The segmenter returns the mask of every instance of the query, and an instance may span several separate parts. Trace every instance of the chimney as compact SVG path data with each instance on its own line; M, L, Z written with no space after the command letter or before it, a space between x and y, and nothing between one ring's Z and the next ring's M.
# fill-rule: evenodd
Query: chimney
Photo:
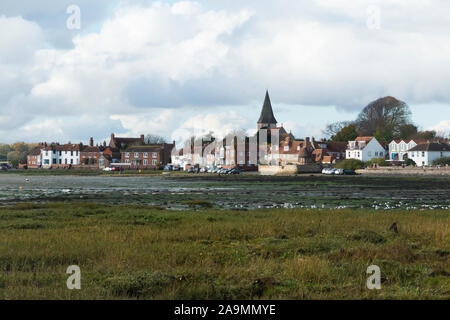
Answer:
M92 146L94 145L94 141L92 136L89 141L89 146L93 147Z
M144 140L145 138L144 134L141 134L140 137L141 143L144 144Z

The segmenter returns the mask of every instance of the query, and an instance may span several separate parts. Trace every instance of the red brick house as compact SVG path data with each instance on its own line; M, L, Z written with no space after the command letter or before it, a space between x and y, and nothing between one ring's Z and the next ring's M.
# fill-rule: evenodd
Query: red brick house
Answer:
M40 144L40 145L32 149L28 155L27 156L27 167L30 168L40 168L42 164L41 150L44 146Z
M126 168L135 169L159 169L171 162L171 154L172 150L175 146L174 144L170 144L164 143L165 144L151 145L143 145L133 146L129 147L124 150L121 150L121 163L131 164Z

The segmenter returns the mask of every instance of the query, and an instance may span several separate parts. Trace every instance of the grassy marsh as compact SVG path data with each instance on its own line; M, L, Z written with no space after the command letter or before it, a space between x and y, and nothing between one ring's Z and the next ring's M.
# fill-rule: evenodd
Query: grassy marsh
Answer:
M93 203L53 203L45 204L24 203L0 208L0 299L292 299L450 299L450 212L446 210L426 210L422 211L354 209L331 210L289 209L265 209L245 211L206 208L199 210L171 211L155 207L135 205L118 205L110 206ZM366 290L367 266L377 264L382 271L382 290ZM70 290L66 289L67 267L74 264L81 267L82 290ZM394 221L398 223L399 233L387 230ZM194 201L193 206L199 209L203 205Z

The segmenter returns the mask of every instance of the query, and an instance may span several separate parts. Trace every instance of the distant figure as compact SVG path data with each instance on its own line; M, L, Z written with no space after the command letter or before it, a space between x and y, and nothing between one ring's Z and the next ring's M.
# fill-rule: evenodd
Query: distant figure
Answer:
M398 233L397 222L395 222L390 226L389 230L392 230L396 233Z

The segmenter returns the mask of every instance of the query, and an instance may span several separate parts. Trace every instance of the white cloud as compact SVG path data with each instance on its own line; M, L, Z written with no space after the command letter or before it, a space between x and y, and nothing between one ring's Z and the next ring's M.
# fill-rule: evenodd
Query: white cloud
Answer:
M429 130L433 130L437 132L439 134L441 134L447 137L448 136L450 135L450 120L443 120L441 121L435 125L428 128L426 129Z
M131 1L122 2L106 20L99 21L97 31L84 30L73 38L73 47L68 49L52 48L40 25L20 17L0 17L0 29L11 31L0 33L0 104L0 140L10 130L24 128L40 120L70 118L73 126L79 125L80 132L91 130L87 118L102 119L106 123L118 123L127 135L160 132L167 137L196 128L221 132L253 125L248 116L216 113L217 107L251 105L256 99L260 104L266 87L275 94L274 105L282 104L294 110L304 104L321 108L329 105L353 112L380 96L392 95L410 104L442 103L442 108L449 107L450 95L447 85L450 81L450 46L449 23L444 10L436 10L436 4L448 9L448 3L439 1L377 1L381 10L382 26L380 30L369 30L366 25L366 8L372 2L341 0L335 2L318 0L306 3L281 0L275 5L273 1L250 0L244 4L233 0L222 4L216 4L181 1L170 4L156 1L146 5ZM293 117L289 123L293 130L317 135L322 130L306 120L300 125ZM63 129L59 136L67 136L68 129Z

